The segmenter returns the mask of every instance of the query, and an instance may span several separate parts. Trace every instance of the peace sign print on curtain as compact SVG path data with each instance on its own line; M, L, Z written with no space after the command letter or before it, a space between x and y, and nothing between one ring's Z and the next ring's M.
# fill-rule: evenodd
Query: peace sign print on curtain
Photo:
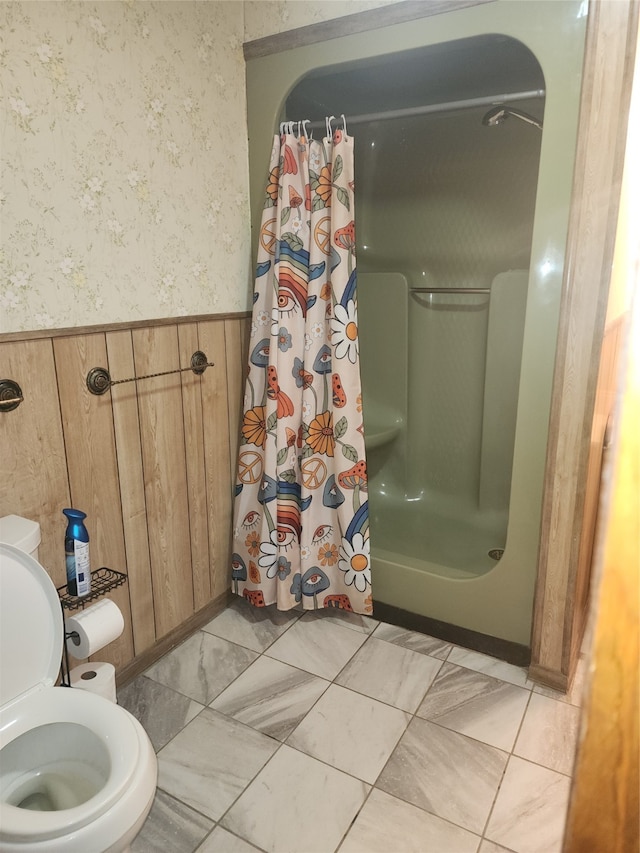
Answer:
M275 136L259 240L249 358L236 487L231 589L259 607L276 603L279 609L335 607L359 613L372 613L366 461L363 430L357 316L353 160L353 139L338 129L332 138L315 141L289 133Z

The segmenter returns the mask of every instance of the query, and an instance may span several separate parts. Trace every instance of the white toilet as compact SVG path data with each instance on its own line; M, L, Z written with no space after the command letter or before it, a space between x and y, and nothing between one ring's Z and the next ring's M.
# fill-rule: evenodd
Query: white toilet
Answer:
M153 802L157 778L157 760L147 734L137 720L123 708L95 694L78 689L54 686L60 668L64 637L63 619L58 595L51 579L33 556L17 546L0 542L0 852L5 853L108 853L125 852L141 828ZM25 547L28 521L11 515L0 520L0 538L16 540Z

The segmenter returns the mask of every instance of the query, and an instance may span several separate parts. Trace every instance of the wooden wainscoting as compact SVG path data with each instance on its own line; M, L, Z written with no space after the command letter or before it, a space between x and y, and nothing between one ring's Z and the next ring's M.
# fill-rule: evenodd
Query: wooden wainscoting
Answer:
M18 381L25 399L14 411L0 413L0 516L17 513L41 524L40 560L58 587L65 582L63 537L66 525L61 508L74 505L87 513L92 567L107 566L128 574L128 583L109 594L124 613L125 633L98 656L115 664L119 672L134 673L138 659L148 666L156 650L163 651L198 624L198 614L209 619L216 602L227 599L232 501L248 330L245 314L213 318L62 332L0 342L0 377ZM85 383L90 368L105 367L114 380L188 367L194 351L202 350L213 364L200 377L190 371L116 385L101 397L89 393Z

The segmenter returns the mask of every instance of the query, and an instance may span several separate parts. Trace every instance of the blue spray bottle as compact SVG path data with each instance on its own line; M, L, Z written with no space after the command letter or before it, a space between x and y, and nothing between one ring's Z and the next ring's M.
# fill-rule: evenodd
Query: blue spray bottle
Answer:
M65 536L65 547L67 586L67 590L70 595L82 597L88 595L90 590L89 534L83 522L86 517L85 513L72 508L62 510L68 521Z

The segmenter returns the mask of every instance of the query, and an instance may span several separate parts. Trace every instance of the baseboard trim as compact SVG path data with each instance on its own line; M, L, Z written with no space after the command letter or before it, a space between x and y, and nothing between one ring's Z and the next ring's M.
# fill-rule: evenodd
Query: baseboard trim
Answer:
M567 692L570 682L569 676L556 670L552 670L540 664L531 664L529 670L529 676L531 680L561 692Z
M521 667L529 666L531 658L531 649L527 646L481 633L404 610L395 606L374 600L374 617L388 623L429 635L460 646L492 656Z
M141 674L154 663L193 634L227 607L233 597L232 591L228 590L206 605L169 633L156 642L153 646L136 656L116 672L116 687L122 687Z

